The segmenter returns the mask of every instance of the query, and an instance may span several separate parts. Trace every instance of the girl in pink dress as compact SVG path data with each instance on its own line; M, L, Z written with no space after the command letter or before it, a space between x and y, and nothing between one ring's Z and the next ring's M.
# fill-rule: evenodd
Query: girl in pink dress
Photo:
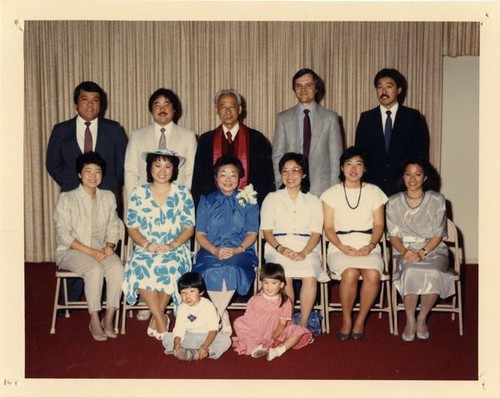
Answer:
M285 292L285 275L282 265L269 263L261 270L260 277L262 284L262 289L260 293L250 299L244 315L236 319L233 325L236 335L233 339L233 346L238 354L245 354L257 358L266 355L269 362L291 348L298 349L303 347L312 341L312 334L308 329L292 323L292 304Z

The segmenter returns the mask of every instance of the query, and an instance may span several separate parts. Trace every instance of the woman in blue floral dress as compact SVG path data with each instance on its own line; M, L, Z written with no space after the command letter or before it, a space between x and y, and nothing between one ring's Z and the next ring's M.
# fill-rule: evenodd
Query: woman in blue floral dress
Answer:
M222 319L222 333L231 334L231 327L228 314L226 309L235 292L241 295L246 295L251 287L255 277L254 268L257 264L257 258L254 246L258 232L259 213L256 195L251 184L238 190L240 179L244 173L242 164L238 158L230 156L221 156L214 165L216 183L219 189L215 192L201 197L197 210L197 218L196 239L200 247L194 266L194 270L203 276L210 297Z
M148 328L148 335L161 340L168 327L168 320L165 316L165 310L172 297L175 309L181 301L177 291L177 281L181 275L191 270L191 256L189 241L194 232L194 205L188 188L174 183L177 177L179 168L185 159L168 150L157 150L146 155L147 173L148 183L136 187L131 194L126 222L129 235L134 242L135 247L126 265L123 288L128 303L132 304L136 302L139 293L153 315Z

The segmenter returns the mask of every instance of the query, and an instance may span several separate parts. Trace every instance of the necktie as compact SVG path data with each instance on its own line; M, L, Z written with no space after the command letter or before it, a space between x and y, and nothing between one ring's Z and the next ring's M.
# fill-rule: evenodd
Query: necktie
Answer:
M306 109L304 111L305 117L304 115L303 134L303 153L307 158L309 155L310 146L311 138L311 126L309 114L310 110Z
M386 152L388 152L392 131L392 126L391 111L386 111L387 117L384 131Z
M86 127L85 131L84 140L84 151L82 152L86 153L92 151L93 147L93 141L91 132L89 127L91 124L91 122L87 122L89 121L85 122Z
M227 141L230 146L233 143L232 136L231 132L229 131L227 131Z
M165 128L160 128L161 136L159 140L158 149L166 149L166 143Z

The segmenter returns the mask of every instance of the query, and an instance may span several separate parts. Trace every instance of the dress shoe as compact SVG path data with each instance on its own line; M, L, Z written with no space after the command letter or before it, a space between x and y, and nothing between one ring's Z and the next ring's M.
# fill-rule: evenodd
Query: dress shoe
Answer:
M170 325L170 320L168 316L169 315L165 315L166 331L161 333L155 330L154 333L155 331L154 337L158 340L163 340L163 338L168 332Z
M185 361L190 361L194 359L194 354L193 350L189 349L185 349L184 347L179 347L177 350L177 359Z
M89 330L91 334L94 339L94 340L99 341L106 341L107 339L107 338L106 334L102 333L100 333L94 334L94 333L90 324L89 325Z
M402 340L406 342L409 342L413 341L415 337L415 333L411 334L408 334L402 333Z
M422 333L421 333L417 331L416 334L417 338L422 340L426 340L429 339L430 335L429 331L427 330L426 332Z
M350 334L349 333L345 334L341 332L338 332L337 337L337 339L343 342L343 341L347 341L350 337Z
M105 334L108 338L116 338L118 337L117 333L115 333L114 329L109 330L105 328L104 324L104 320L101 320L101 325L103 330Z
M360 333L352 332L351 333L351 338L354 340L359 341L357 340L362 340L364 337L364 332L358 332Z
M153 327L152 329L151 324L154 319L153 317L152 317L149 323L147 330L147 335L151 337L156 337L157 333L157 332Z

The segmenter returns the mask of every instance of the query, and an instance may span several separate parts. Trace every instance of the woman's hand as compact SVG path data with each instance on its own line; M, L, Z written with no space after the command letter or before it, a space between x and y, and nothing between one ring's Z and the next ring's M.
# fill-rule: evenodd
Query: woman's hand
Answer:
M353 247L348 245L339 244L338 243L337 248L346 255L351 256L359 256L359 251Z
M105 245L101 250L102 253L107 257L113 254L114 252L113 248L110 248L112 247Z
M418 251L419 250L412 249L408 249L403 253L403 257L404 263L415 262L417 262L421 260L422 258L419 256Z
M166 243L165 243L157 246L156 254L157 253L162 253L170 251L174 249L174 246L170 244Z
M358 250L358 255L361 256L366 256L370 254L371 252L375 247L376 246L371 243L369 243L369 244L362 247Z
M293 261L303 261L305 257L304 257L299 253L296 252L292 250L287 247L280 245L280 247L278 247L278 252L285 257L290 259Z
M158 245L157 245L153 243L149 242L145 244L144 249L145 249L150 252L155 253L159 252L158 251Z
M236 254L236 250L235 248L221 247L216 248L214 255L215 254L219 260L223 260L231 258L232 256Z

